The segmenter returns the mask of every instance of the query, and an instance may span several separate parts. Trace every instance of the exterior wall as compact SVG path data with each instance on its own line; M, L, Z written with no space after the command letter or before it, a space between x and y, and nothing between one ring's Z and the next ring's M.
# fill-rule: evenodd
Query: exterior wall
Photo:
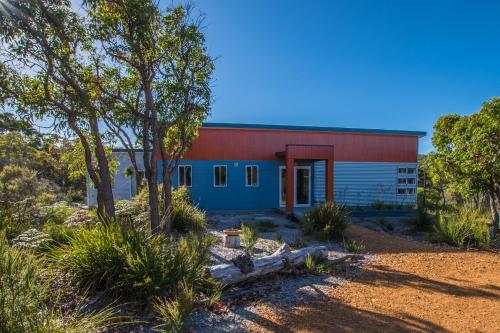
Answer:
M189 160L280 160L275 156L275 152L284 151L287 144L316 145L335 145L335 161L364 162L399 162L416 163L418 151L418 135L390 134L330 132L324 131L308 131L265 129L242 129L202 127L199 131L199 137L194 141L191 149L184 157Z
M232 160L212 160L208 161L192 160L183 160L178 165L191 165L192 169L192 186L189 188L194 202L198 204L202 209L211 210L242 210L273 209L279 207L279 166L285 164L278 161ZM215 187L213 181L213 169L215 165L227 165L227 187ZM258 187L245 187L245 165L258 165ZM172 176L172 184L174 188L178 188L178 168ZM159 161L159 167L161 167L161 161Z
M382 163L334 162L334 198L336 202L345 204L349 206L362 206L371 205L377 201L384 201L384 203L408 205L412 205L416 204L416 185L397 185L398 177L409 177L418 179L418 173L411 176L398 175L398 168L417 168L417 163ZM325 201L324 182L324 162L319 161L314 163L314 179L315 189L313 197L316 203ZM415 188L415 194L411 194L397 195L397 188Z
M130 158L126 152L113 152L112 155L118 162L117 170L113 177L113 194L115 200L128 200L132 198L135 193L133 193L135 189L135 182L134 177L125 175L126 169L131 166ZM96 190L92 183L89 176L87 174L87 206L97 206L97 199ZM136 152L137 163L139 170L143 170L143 152Z

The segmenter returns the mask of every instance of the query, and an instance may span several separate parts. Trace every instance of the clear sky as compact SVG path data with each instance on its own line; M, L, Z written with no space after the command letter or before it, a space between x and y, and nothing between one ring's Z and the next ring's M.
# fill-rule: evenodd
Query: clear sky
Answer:
M213 86L214 104L209 121L398 129L428 131L428 137L421 140L420 151L426 153L433 148L430 142L433 125L440 115L451 113L466 114L477 111L483 101L500 94L500 1L368 1L352 0L348 1L196 0L193 4L206 15L207 39L211 55L217 57L215 78Z

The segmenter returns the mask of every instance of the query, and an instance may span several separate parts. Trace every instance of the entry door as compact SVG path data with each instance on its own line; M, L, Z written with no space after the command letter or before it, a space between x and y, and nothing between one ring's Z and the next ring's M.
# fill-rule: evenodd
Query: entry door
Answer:
M308 166L298 166L294 168L294 178L295 176L294 185L295 185L294 192L294 206L297 207L306 206L310 206L311 202L311 168ZM279 192L280 206L282 207L286 206L286 176L287 172L286 167L282 166L279 169Z
M304 206L309 206L311 203L311 168L308 166L297 166L294 171L295 175L295 206L299 207Z

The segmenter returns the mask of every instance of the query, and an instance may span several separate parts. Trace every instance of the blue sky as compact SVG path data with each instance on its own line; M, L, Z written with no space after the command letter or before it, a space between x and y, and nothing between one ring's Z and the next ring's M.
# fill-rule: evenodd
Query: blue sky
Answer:
M207 41L211 55L217 57L215 78L213 86L214 100L212 114L208 121L377 128L390 129L423 130L428 132L428 137L421 140L420 151L425 153L432 149L430 141L433 125L440 115L451 113L465 114L476 112L484 101L500 94L500 1L484 2L476 1L275 1L198 0L193 3L206 15Z

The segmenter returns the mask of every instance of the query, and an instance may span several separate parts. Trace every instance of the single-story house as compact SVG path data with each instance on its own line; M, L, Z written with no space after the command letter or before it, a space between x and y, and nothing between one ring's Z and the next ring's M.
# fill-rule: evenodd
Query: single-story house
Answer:
M200 128L198 138L194 141L190 150L180 162L172 178L173 187L184 186L189 187L193 200L202 208L208 210L254 210L284 208L291 212L296 207L308 207L331 199L350 206L367 206L379 201L390 204L415 205L416 201L418 167L417 163L418 149L418 139L427 133L418 131L386 130L326 127L218 123L206 123ZM134 177L125 171L130 168L130 161L125 149L115 149L113 153L119 163L113 186L115 199L131 199L137 192ZM95 189L88 185L88 205L96 205ZM142 168L142 151L138 151L139 168ZM161 158L157 160L161 169Z

